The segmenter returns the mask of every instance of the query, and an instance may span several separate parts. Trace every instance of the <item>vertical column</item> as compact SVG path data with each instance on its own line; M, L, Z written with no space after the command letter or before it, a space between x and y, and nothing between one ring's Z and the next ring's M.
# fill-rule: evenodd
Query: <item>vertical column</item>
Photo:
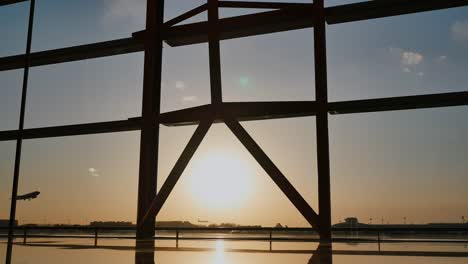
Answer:
M330 183L329 145L328 122L328 111L327 106L328 102L327 87L327 70L326 47L325 15L324 0L314 0L314 45L315 67L315 84L317 108L316 123L317 145L317 156L319 199L319 231L321 240L327 241L331 240L331 206Z
M12 256L14 230L15 226L16 212L16 199L18 190L20 169L21 156L22 144L22 134L24 127L24 122L25 112L27 93L29 72L30 62L30 57L32 41L33 24L34 18L35 4L35 0L30 0L30 4L29 17L27 39L24 66L21 103L20 109L19 128L18 127L19 134L17 140L15 156L14 172L13 179L13 184L11 196L10 216L9 221L8 242L7 247L6 260L6 264L10 264Z
M155 242L154 240L148 241L150 240L137 240L136 242L135 255L135 264L155 264Z
M222 104L222 91L221 76L220 53L219 28L218 26L219 22L218 5L218 0L208 0L208 15L209 31L208 35L209 45L209 58L210 76L211 98L211 103L217 105Z
M164 7L164 0L147 0L146 28L144 42L145 49L144 64L143 98L142 109L142 124L140 144L140 155L139 172L138 195L137 222L140 223L137 227L137 238L153 237L155 233L155 217L148 217L143 223L142 221L152 201L156 197L156 192L158 159L159 125L158 119L160 111L161 77L162 67L162 34Z

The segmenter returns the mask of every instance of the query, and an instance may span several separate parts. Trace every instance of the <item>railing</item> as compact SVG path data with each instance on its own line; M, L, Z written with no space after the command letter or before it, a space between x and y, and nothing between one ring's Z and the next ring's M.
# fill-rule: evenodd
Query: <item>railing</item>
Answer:
M237 227L222 228L210 227L201 228L183 227L156 227L155 231L175 232L174 236L168 236L156 235L151 239L158 240L175 240L177 248L179 245L179 240L216 240L220 239L238 241L264 241L269 242L271 251L273 241L292 242L319 242L320 240L316 231L310 228L271 228L265 227L261 228ZM331 242L346 242L377 243L380 252L380 243L422 242L433 243L468 243L468 228L427 227L390 227L386 228L376 227L371 227L367 228L332 228L333 237ZM98 239L136 239L135 232L135 227L61 226L16 226L14 237L23 239L23 244L27 244L27 238L65 238L94 239L94 246L98 247ZM203 236L203 233L231 233L234 232L240 232L234 234L246 236ZM67 232L65 231L84 232L90 235L53 234L60 232ZM132 232L128 236L121 234L117 235L108 235L112 232ZM191 234L195 233L200 236L181 236L182 233ZM418 238L418 235L432 236L428 239ZM445 235L450 238L437 238L436 235ZM53 231L48 234L40 233L40 231ZM252 234L265 234L265 236L252 236ZM8 227L0 227L0 230L8 230ZM387 238L391 235L398 237L396 238ZM0 235L3 239L7 235ZM461 237L458 239L453 239L457 236ZM292 238L291 235L298 235ZM405 238L409 236L411 239Z

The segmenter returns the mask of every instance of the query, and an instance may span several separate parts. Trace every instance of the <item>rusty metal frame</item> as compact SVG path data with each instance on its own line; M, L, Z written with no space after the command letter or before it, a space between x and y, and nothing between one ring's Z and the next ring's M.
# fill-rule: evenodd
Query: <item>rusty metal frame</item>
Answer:
M0 141L13 140L18 141L12 197L16 197L21 157L21 141L25 139L69 136L139 130L141 134L138 195L137 234L139 238L153 237L154 233L154 221L159 211L168 197L200 143L213 123L224 122L310 224L316 229L324 241L330 241L331 220L328 115L468 105L468 91L449 93L333 102L328 102L327 91L326 40L326 24L336 24L458 7L468 6L468 0L412 0L368 1L324 8L324 0L316 0L312 3L289 3L209 0L204 4L165 22L163 20L164 0L147 0L146 29L135 33L128 38L31 53L34 0L0 0L0 6L29 1L31 5L29 23L27 46L25 54L0 58L0 71L24 69L23 88L19 130L0 131ZM24 109L26 102L28 68L39 66L125 54L144 51L144 74L142 116L129 119L95 123L24 129ZM312 27L314 31L314 50L316 100L297 102L223 102L219 42L223 40L292 30ZM300 117L303 116L316 116L319 193L319 213L315 212L241 125L242 121ZM160 103L163 41L173 47L202 43L208 43L209 49L211 104L160 114ZM168 126L199 125L160 191L156 194L159 130L160 124ZM218 8L254 8L267 10L257 13L219 19ZM180 25L181 22L205 11L209 13L207 21ZM15 218L16 200L12 199L10 221Z

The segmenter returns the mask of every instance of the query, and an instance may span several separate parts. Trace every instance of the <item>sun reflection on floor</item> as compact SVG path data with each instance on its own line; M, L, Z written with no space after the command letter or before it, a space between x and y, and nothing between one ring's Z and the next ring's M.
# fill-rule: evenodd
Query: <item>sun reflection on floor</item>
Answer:
M222 240L217 240L215 246L215 254L212 263L215 264L226 264L228 263L225 256L225 252L224 241Z

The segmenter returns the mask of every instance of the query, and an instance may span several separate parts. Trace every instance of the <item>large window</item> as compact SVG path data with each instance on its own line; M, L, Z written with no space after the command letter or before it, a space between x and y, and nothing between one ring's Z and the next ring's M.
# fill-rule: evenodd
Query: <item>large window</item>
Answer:
M468 106L468 7L449 8L448 2L394 1L395 9L388 9L389 1L368 1L358 5L338 6L358 2L354 0L327 0L325 10L308 0L263 2L251 9L252 1L232 1L201 6L198 13L174 26L167 22L184 12L205 4L206 0L166 1L163 17L157 17L161 9L146 13L146 0L60 1L43 0L0 6L0 36L0 68L0 219L9 218L15 148L19 142L23 142L18 194L40 191L40 199L18 202L17 218L20 224L87 224L93 221L131 221L142 232L153 236L153 213L165 194L171 192L157 219L161 221L176 220L209 223L273 226L277 224L316 228L321 237L330 238L331 225L353 216L366 223L407 223L458 222L468 208L466 200L468 144L466 140ZM32 54L25 54L29 3L36 3L32 35ZM24 129L18 127L22 93L25 104ZM151 201L154 190L160 191L168 178L169 182L161 200ZM327 218L331 209L332 221Z

